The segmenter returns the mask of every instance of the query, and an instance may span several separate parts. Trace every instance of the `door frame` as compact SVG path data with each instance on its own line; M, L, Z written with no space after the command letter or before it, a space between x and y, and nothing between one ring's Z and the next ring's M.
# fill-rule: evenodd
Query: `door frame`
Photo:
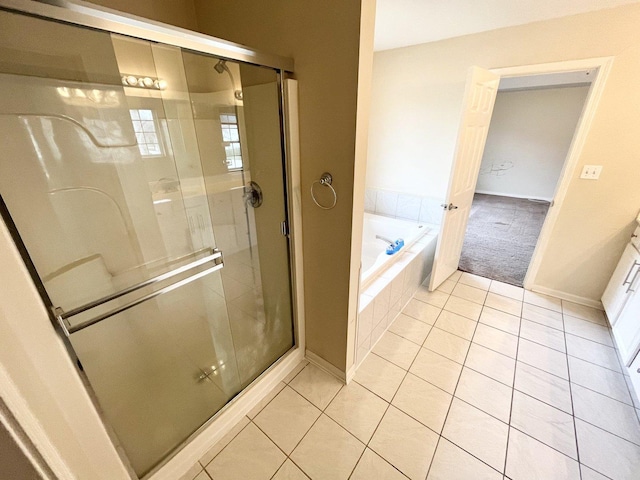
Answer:
M587 59L562 61L558 62L489 69L501 78L519 77L557 73L566 73L580 70L597 69L596 79L592 82L586 99L559 177L556 186L551 207L546 216L524 279L523 285L524 289L560 296L569 296L535 283L542 261L550 242L551 236L557 221L571 181L574 177L583 148L604 90L605 85L615 57L597 57ZM585 303L585 299L580 297L564 298L580 303Z

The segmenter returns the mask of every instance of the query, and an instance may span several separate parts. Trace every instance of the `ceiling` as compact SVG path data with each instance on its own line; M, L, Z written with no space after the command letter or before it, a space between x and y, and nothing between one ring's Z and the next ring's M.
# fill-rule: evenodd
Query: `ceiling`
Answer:
M625 4L636 3L640 0L377 0L374 50L378 51L435 41L475 33L597 10L616 7Z

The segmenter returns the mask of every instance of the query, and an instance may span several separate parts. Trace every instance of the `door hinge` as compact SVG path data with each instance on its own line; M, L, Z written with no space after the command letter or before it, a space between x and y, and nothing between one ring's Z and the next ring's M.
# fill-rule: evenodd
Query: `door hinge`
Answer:
M289 229L288 224L286 221L282 221L281 224L281 234L284 236L288 237L289 235Z
M458 209L458 206L454 205L451 203L448 204L441 204L441 207L443 207L445 211L446 210L450 211L451 210Z

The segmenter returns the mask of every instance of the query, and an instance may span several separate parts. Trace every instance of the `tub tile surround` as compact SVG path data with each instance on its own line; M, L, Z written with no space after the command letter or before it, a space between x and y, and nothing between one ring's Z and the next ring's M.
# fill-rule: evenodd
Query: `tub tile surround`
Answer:
M443 200L432 197L407 194L401 192L372 188L365 188L365 212L411 221L417 221L437 225L441 224L443 210L441 206Z
M375 277L367 281L365 288L361 290L357 320L355 352L355 366L360 365L365 356L373 349L403 309L407 309L408 315L424 322L435 321L434 315L439 311L437 307L419 301L412 298L430 272L432 266L436 243L435 239L437 234L435 232L426 234L406 249L402 250L395 255L394 263Z
M471 478L523 480L536 479L592 479L637 480L640 469L640 422L638 418L638 400L623 387L627 385L620 369L610 363L615 350L600 341L570 333L572 317L606 328L597 312L564 305L551 297L527 296L491 282L473 282L474 288L505 293L508 300L520 295L519 314L504 312L480 303L481 313L475 320L446 309L447 305L460 306L448 300L466 289L454 289L459 283L470 286L471 279L458 273L450 281L454 287L437 290L448 298L436 300L438 307L419 300L421 289L412 298L412 308L404 308L371 353L367 354L350 385L339 385L314 365L304 362L226 436L206 454L182 480L247 478L282 479L375 479L466 480ZM438 310L426 323L410 314L420 311L415 301ZM566 348L557 349L556 336L565 336ZM492 306L501 305L510 312L514 312L512 303L491 302ZM593 331L583 327L575 332L590 337ZM579 339L578 348L569 347L571 339ZM468 321L475 325L469 342ZM610 368L596 363L605 360ZM538 330L529 323L545 327Z

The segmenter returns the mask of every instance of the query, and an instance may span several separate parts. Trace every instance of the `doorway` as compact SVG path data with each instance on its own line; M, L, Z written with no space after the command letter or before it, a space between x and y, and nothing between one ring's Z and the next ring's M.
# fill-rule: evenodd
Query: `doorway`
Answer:
M613 59L608 57L494 69L490 71L479 67L470 67L463 102L463 106L448 191L443 205L444 213L428 290L433 290L458 269L467 223L471 209L498 87L504 80L525 81L519 88L558 85L558 79L573 74L584 75L586 71L592 71L593 79L563 167L528 268L523 283L524 288L537 291L545 291L544 287L536 286L536 277L569 186L575 172L580 155L612 65ZM548 83L535 83L543 79ZM477 132L475 136L468 133Z
M554 195L579 120L587 97L594 72L587 70L558 76L519 77L501 80L498 91L480 167L461 254L459 270L517 286L522 286L543 225Z

